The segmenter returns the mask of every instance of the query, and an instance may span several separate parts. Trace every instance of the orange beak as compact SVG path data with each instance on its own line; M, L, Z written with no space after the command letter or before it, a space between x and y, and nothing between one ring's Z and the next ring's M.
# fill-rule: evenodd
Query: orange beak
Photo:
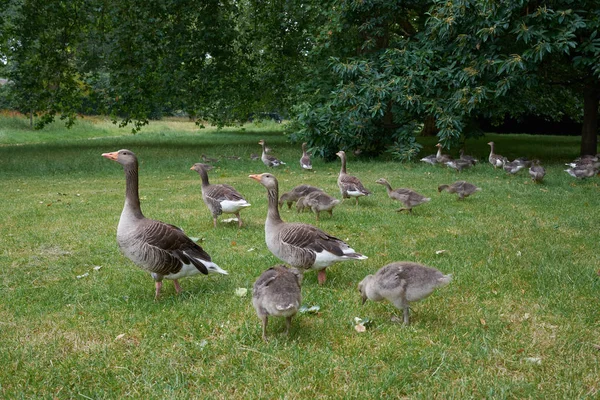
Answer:
M262 174L255 174L253 175L249 175L248 177L257 181L260 182L262 177Z
M118 152L112 152L110 153L104 153L103 152L102 157L104 157L111 160L116 161L118 157Z
M194 166L193 165L190 169L190 170L194 170Z

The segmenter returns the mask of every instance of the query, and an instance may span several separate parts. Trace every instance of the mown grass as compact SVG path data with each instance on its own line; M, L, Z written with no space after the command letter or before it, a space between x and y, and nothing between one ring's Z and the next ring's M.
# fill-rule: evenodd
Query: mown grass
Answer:
M600 334L598 226L600 205L598 178L578 182L563 172L563 162L577 155L578 138L491 135L467 143L468 152L484 158L488 152L487 140L494 140L502 155L539 157L549 172L543 185L532 184L526 175L508 176L485 163L462 173L421 164L400 164L390 161L349 159L348 171L360 177L375 194L356 207L349 200L335 208L333 218L324 215L317 226L346 240L369 260L331 266L325 286L318 287L315 273L306 273L303 289L304 304L321 306L320 313L295 317L289 338L282 335L284 321L270 319L268 331L271 341L265 345L260 338L260 323L251 305L251 294L239 298L234 291L241 286L250 289L261 271L279 262L264 246L265 189L246 176L267 170L260 161L250 161L249 154L259 152L258 140L263 138L288 165L275 171L283 192L300 183L314 184L339 197L336 181L340 163L314 160L314 172L300 171L298 146L288 144L276 125L246 126L244 130L199 130L184 121L159 122L136 136L100 121L88 121L71 132L55 126L51 132L28 131L26 121L0 125L0 169L2 190L0 316L0 398L301 398L380 397L435 398L597 398L600 388L599 354ZM184 292L178 297L168 281L158 302L153 301L153 280L119 253L114 236L125 193L122 168L99 155L122 148L134 150L140 159L140 192L145 215L180 226L191 236L201 238L201 244L230 275L183 279ZM390 304L369 302L362 307L355 285L367 274L398 259L420 262L454 275L454 282L413 307L410 328L390 321L399 313ZM199 176L188 169L203 154L221 159L210 173L211 182L231 183L254 205L243 212L245 227L220 223L216 230L201 199ZM434 199L409 215L392 212L397 207L374 180L385 176L394 187L410 187ZM478 185L483 190L462 202L447 193L437 194L437 186L462 178ZM372 318L373 326L364 334L352 329L355 316ZM316 223L310 213L282 212L284 220ZM432 151L432 141L425 141L426 149Z

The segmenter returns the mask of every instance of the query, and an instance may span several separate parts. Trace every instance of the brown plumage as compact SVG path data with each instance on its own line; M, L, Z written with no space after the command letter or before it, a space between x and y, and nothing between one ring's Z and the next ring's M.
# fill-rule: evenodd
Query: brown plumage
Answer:
M502 155L494 153L495 149L495 143L493 142L488 142L488 144L491 148L488 160L494 167L495 168L501 167L505 164L504 163L505 158Z
M141 211L138 189L138 160L134 153L126 149L115 152L101 154L106 158L117 162L123 166L126 179L126 193L124 206L117 229L117 241L122 253L140 267L151 274L155 281L155 298L159 297L163 278L173 280L177 293L181 292L181 288L178 282L178 278L212 272L228 274L212 261L211 257L197 244L185 235L181 229L175 226L146 218Z
M312 170L312 163L309 155L306 150L307 143L305 141L302 145L302 149L303 153L301 158L300 160L300 164L302 168L308 170Z
M450 193L457 193L459 197L457 198L462 201L464 198L469 196L477 191L480 191L481 189L474 185L465 181L457 181L450 185L445 184L438 186L438 192L445 190Z
M261 159L266 166L269 167L277 167L285 164L284 162L271 155L267 154L266 145L265 141L261 139L258 143L262 146L262 152Z
M387 180L382 177L375 182L386 187L388 195L391 199L399 201L406 207L395 210L398 212L404 211L406 210L412 213L412 208L422 204L430 201L431 199L424 196L410 189L406 188L401 188L393 189Z
M361 182L357 177L347 174L346 169L346 155L344 151L340 151L335 154L341 159L341 169L338 178L337 182L341 192L343 199L354 197L356 202L355 204L358 205L358 198L364 196L368 196L372 192L365 188Z
M435 145L438 149L436 156L436 161L441 164L446 165L446 163L453 160L454 159L450 156L442 153L442 145L439 143Z
M281 195L278 203L280 208L285 202L290 210L292 204L298 200L301 197L308 195L309 193L317 191L322 192L322 189L306 184L302 184L295 187L291 190Z
M316 221L319 221L320 212L324 211L328 212L331 217L333 209L341 201L321 191L313 191L307 195L302 197L298 199L297 208L299 212L307 208L313 211L316 215Z

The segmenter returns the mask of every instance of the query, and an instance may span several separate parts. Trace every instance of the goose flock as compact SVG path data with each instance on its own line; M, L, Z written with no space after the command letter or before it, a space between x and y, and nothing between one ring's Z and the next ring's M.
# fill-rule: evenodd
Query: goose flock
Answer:
M332 216L332 209L341 202L318 187L303 184L280 196L278 179L270 173L248 175L267 190L267 213L264 226L266 247L276 257L288 265L279 265L269 268L259 276L254 285L252 303L262 323L262 337L265 341L268 316L286 317L286 335L289 330L292 318L300 309L303 272L316 270L319 286L326 282L326 269L334 263L365 260L369 257L356 251L346 242L310 224L283 221L278 209L287 203L289 210L295 201L299 212L308 209L314 212L318 222L320 212L326 211ZM215 273L227 275L227 271L218 266L205 250L176 226L147 218L142 213L138 189L138 159L132 151L124 149L115 152L105 153L101 156L122 165L125 176L125 201L117 229L117 242L121 252L135 264L150 274L155 282L155 299L159 298L164 279L172 280L177 294L182 291L179 279L193 275ZM372 275L368 275L357 285L364 303L368 299L375 301L387 300L403 312L404 324L409 324L409 304L426 298L437 288L447 285L451 280L451 275L446 275L434 268L407 261L389 263ZM223 213L235 214L240 229L243 225L239 211L251 206L234 187L227 184L210 184L207 172L213 168L207 162L217 162L204 154L200 157L206 163L196 163L190 169L200 174L202 198L213 219L213 227L217 228L217 217ZM512 175L528 167L533 182L542 182L546 172L538 160L529 161L525 157L509 162L507 158L495 153L495 143L488 142L491 149L488 160L494 168L502 168ZM357 177L347 173L346 153L340 150L336 155L341 159L341 167L337 181L343 199L354 198L357 206L359 197L372 195ZM408 211L432 200L407 187L394 189L384 177L374 182L384 186L390 199L400 202L405 206L395 211ZM420 160L433 165L442 164L460 171L476 164L478 160L461 152L457 160L441 152L442 147L439 143L437 153ZM567 173L581 180L596 175L600 167L599 156L583 156L568 164ZM482 189L461 179L453 183L438 186L438 192L456 193L460 201ZM263 162L269 169L286 164L269 153L265 141L261 140ZM304 142L300 162L302 169L313 169Z

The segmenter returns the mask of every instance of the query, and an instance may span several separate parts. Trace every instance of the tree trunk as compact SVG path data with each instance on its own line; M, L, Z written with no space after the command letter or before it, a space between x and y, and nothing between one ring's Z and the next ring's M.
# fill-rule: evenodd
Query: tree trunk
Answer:
M437 129L436 124L435 117L432 115L427 115L424 120L424 124L421 132L421 136L430 137L436 136L438 134L439 130Z
M581 138L581 148L580 155L595 155L597 152L598 121L599 93L596 87L587 87L584 91L584 113Z

